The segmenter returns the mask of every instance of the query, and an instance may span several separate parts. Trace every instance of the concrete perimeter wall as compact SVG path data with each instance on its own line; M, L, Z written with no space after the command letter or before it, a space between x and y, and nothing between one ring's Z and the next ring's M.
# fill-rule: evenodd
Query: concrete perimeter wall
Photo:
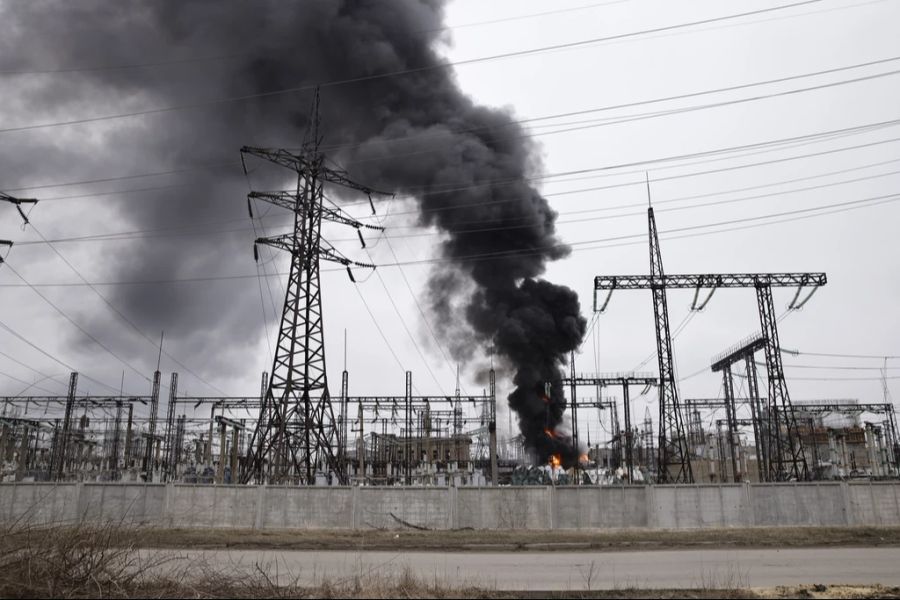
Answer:
M415 487L300 487L154 484L40 483L0 483L0 522L24 522L37 524L111 521L169 527L238 528L354 529L419 527L433 529L591 529L636 528L690 529L718 527L900 525L900 482L829 482L805 483L591 487Z

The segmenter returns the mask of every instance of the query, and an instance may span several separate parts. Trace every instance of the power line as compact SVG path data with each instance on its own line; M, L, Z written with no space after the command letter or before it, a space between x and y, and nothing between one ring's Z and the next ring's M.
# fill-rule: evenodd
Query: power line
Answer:
M597 167L590 167L532 177L521 177L487 180L472 185L458 186L449 183L445 186L431 186L427 193L408 192L412 195L423 196L454 192L501 184L514 184L526 181L537 181L575 175L582 175L626 168L642 167L641 173L645 171L647 166L696 158L704 158L748 150L763 149L767 152L772 151L771 147L802 141L814 141L818 138L822 138L866 132L873 129L900 125L900 119L893 119L879 122L816 133L725 147L695 152L620 163ZM798 157L786 157L749 165L739 165L700 173L720 172L765 164L794 160ZM815 156L876 145L897 139L873 142L866 144L830 150L802 156ZM655 178L654 182L694 175L695 174ZM678 168L684 165L672 165L664 168ZM720 160L731 160L731 156Z
M87 180L49 184L45 184L15 188L8 188L8 191L19 191L45 189L51 188L84 185L98 183L102 183L174 174L206 169L213 169L223 167L237 167L241 165L241 161L229 161L227 162L222 162L192 165L193 166L145 173L106 177Z
M71 372L79 371L38 346L14 330L0 319L0 327L35 350L59 364ZM91 377L85 374L80 372L81 376L114 392L118 393L117 389Z
M196 57L187 57L162 61L113 65L108 65L46 69L16 70L0 70L0 75L34 75L95 72L119 70L138 69L221 61L245 58L253 55L249 52L234 53ZM628 0L614 0L612 1L542 12L464 24L432 29L420 30L416 33L428 33L487 25L518 20L522 20L551 15L586 10L625 2Z
M80 273L72 264L52 243L48 241L38 229L32 223L32 228L35 232L69 268L84 283L102 300L105 305L123 321L128 324L131 328L148 342L155 349L159 348L160 352L186 371L196 379L214 391L224 396L228 394L207 381L185 364L159 345L143 331L130 319L115 306Z
M402 371L406 372L406 369L387 338L371 309L366 301L364 296L357 285L352 286L356 291L367 312L385 344L396 362Z
M817 175L780 181L772 183L659 201L660 204L768 187L863 169L895 162L897 158L852 168L839 170ZM720 172L737 168L746 168L779 162L828 154L838 151L857 149L889 142L900 141L900 137L892 139L827 151L750 164L665 177L656 177L654 181L663 181ZM64 242L85 240L124 239L133 239L120 236L160 231L178 231L185 230L185 234L203 234L209 232L197 231L196 224L178 227L134 230L55 239L54 242ZM544 197L564 196L587 192L613 189L644 184L640 182L628 182L553 193L544 193ZM432 212L491 204L504 203L509 200L502 200L443 207L396 212L391 215L417 214L421 212ZM206 224L213 224L237 222L242 219L212 220ZM630 207L632 204L601 208L591 210L602 211ZM215 233L225 233L242 231L246 228L223 230ZM31 245L41 243L36 241L18 242L18 245ZM52 198L48 200L91 196L86 195ZM559 214L576 214L564 211ZM145 188L139 191L144 191L152 188ZM883 175L875 175L871 177L878 177ZM120 192L127 193L128 189Z
M433 194L458 191L505 183L518 183L524 181L536 181L636 166L683 160L690 158L714 155L795 142L846 134L860 133L869 130L897 125L900 119L896 119L863 125L757 143L717 149L704 152L699 152L602 167L596 167L529 177L508 178L482 181L474 185L468 185L461 187L457 184L447 184L428 193ZM200 164L180 168L86 180L8 188L11 192L93 184L175 174L198 170L224 167L239 166L241 161L223 162ZM155 188L144 188L136 191L150 191L156 189L167 189L173 186L160 186ZM55 197L55 199L67 199L81 196ZM666 179L656 179L661 182ZM419 196L429 194L415 194Z
M80 331L84 335L124 365L148 381L151 381L143 373L109 348L86 330L35 287L33 286L6 261L6 267L10 271L38 295L41 299Z
M15 381L26 385L30 388L31 386L50 395L54 395L56 393L41 386L37 385L37 383L30 383L27 381L14 376L5 372L0 371L0 376L3 376Z
M463 191L494 185L511 185L525 181L536 181L566 176L601 172L630 167L644 167L635 170L619 173L604 173L594 176L602 178L617 175L625 175L646 172L646 166L672 161L682 160L709 154L737 152L749 148L782 143L786 140L791 140L816 138L840 133L849 135L864 132L872 127L888 127L900 124L900 119L875 124L839 130L795 138L789 138L757 144L751 144L698 153L673 156L634 162L588 168L533 177L487 181L450 189L443 189L414 195L423 196ZM718 168L666 176L654 177L653 183L726 172L822 156L848 151L867 148L900 141L900 137L887 139L804 154ZM430 213L476 206L486 206L507 203L513 201L508 199L476 202L443 207L423 208L413 211L395 212L394 215L407 214ZM544 195L549 197L639 185L643 185L643 181L632 182L580 189L569 192L559 192ZM670 169L737 158L726 156L715 159L708 159L689 164L655 167L659 169ZM768 148L757 153L766 154L775 150ZM809 143L814 143L819 140L812 139Z
M822 206L698 225L662 230L658 233L666 239L681 239L777 224L803 219L833 214L893 202L900 200L900 194L874 197ZM573 247L572 251L617 247L642 243L646 233L636 233L596 239L550 245L528 250L514 250L465 256L457 258L438 258L409 260L390 263L382 263L379 268L404 266L416 264L428 264L448 262L466 262L490 259L500 256L518 255L525 256L544 252L550 249L561 247ZM108 285L133 285L216 281L255 278L257 274L234 275L173 279L140 280L108 282L92 282L95 286ZM5 287L79 287L84 284L68 283L38 283L25 286L14 284L0 284L0 288ZM753 224L705 232L699 230L728 225L738 225L749 222ZM779 219L764 223L757 222L764 219L774 219L784 216L793 216L793 218ZM322 269L322 272L344 272L344 269ZM681 232L691 232L684 235L676 236L666 235ZM286 273L274 273L268 277L280 277ZM817 214L807 214L815 211L823 211ZM598 246L589 246L592 244L603 244Z
M51 377L47 375L30 365L2 351L0 351L0 355L13 362L39 375L45 379L50 379Z
M707 104L673 109L618 118L607 118L546 125L559 128L547 131L539 131L527 130L521 134L514 132L504 137L509 140L522 140L562 133L568 133L656 118L684 114L696 111L737 105L745 103L831 88L900 74L900 70L882 73L846 80L750 97L723 101ZM441 151L441 146L402 154L380 155L348 161L345 165L353 165L389 159L394 160L435 153Z
M791 380L808 381L872 381L893 380L900 379L900 376L888 376L884 377L791 377Z
M876 371L885 371L884 367L872 367L850 366L811 365L784 364L785 368L804 369L827 370L853 370ZM893 368L889 369L894 370L900 369L900 367Z
M426 359L418 343L406 323L390 292L381 275L380 271L376 270L375 273L388 298L390 303L399 319L404 330L411 341L416 351L433 380L440 390L442 395L446 395L445 390L433 371L429 363Z
M855 183L898 174L900 170L882 174L783 191L701 203L691 205L660 209L658 212L671 212L718 206L820 189L850 183ZM404 235L384 236L384 239L395 239L409 237L423 237L438 236L446 234L467 234L530 228L541 224L541 220L536 220L531 216L502 220L505 222L518 222L532 219L531 221L516 225L501 225L490 227L467 229L443 230ZM592 221L631 217L642 215L643 211L609 215L556 221L554 225L579 224ZM557 215L585 214L641 206L641 202L632 204L575 211L560 211ZM497 219L483 219L462 222L462 224L496 223ZM400 227L400 229L418 229L418 226ZM336 242L343 241L353 241L349 238L333 240Z
M528 19L559 14L587 10L605 6L624 3L629 0L613 0L609 1L579 6L528 14L495 19L477 22L460 24L425 30L420 31L428 33L474 27Z
M272 302L273 314L277 317L277 313L275 310L274 300L269 283L268 274L265 264L260 265L260 262L255 262L257 279L260 296L262 317L266 337L266 341L269 353L269 362L274 364L274 355L268 327L268 321L264 296L262 286L263 278L266 282L266 286L269 292L270 301ZM256 232L255 219L251 217L251 223L253 227L254 235L254 240L260 237ZM266 277L264 278L260 275L261 267Z
M699 230L726 225L751 222L785 216L797 215L817 211L823 211L832 208L858 207L867 203L878 204L900 200L900 194L890 194L851 201L835 203L822 206L729 220L699 225L693 225L661 231L660 233L670 233ZM618 241L642 236L646 234L631 234L612 237L604 240L597 240L552 244L537 247L526 251L512 250L483 253L459 257L452 259L424 259L405 261L398 263L403 265L453 261L454 262L465 262L501 256L538 254L549 250L574 246L581 246L602 241Z
M900 141L900 138L892 138L887 140L881 140L873 142L851 146L794 156L741 165L734 165L727 167L703 171L679 174L670 176L657 177L653 180L657 182L722 172L771 164L800 159L820 156L840 152L870 147L896 141ZM786 138L792 140L807 138L813 138L836 134L852 133L872 128L872 127L891 126L900 123L900 120L893 120L868 125L837 130L804 136L800 136L800 138ZM576 190L546 194L545 197L559 196L591 191L595 191L637 185L639 182L628 182L624 183L603 186L598 186ZM439 207L431 209L423 209L412 211L402 211L394 213L394 215L409 214L423 212L432 212L464 208L468 206L479 205L494 204L507 202L510 200L501 200L499 201L492 201L446 207ZM551 174L540 177L531 178L532 180L541 179L554 178L575 173L582 173L596 171L609 170L617 168L623 165L613 165L563 173ZM480 187L498 182L490 182L481 183L452 190L443 190L439 193L444 193L447 191L458 191ZM54 187L66 185L74 185L86 182L78 182L69 184L53 184L46 186L37 186L40 187ZM648 162L657 162L674 159L671 157L666 159L653 159ZM775 144L785 140L778 140L765 143L766 144ZM686 158L696 155L683 155L675 158ZM142 177L142 175L124 176L124 178ZM132 233L140 233L149 230L137 230ZM22 242L21 245L26 245L37 242ZM96 181L107 181L114 178L107 178L102 180L93 180ZM733 148L738 150L744 148L743 146ZM875 163L869 166L875 166L883 163ZM630 163L631 166L643 163ZM34 188L16 188L19 189L36 189ZM724 150L721 150L709 152L721 152ZM835 174L840 173L844 171L836 171ZM509 182L509 180L505 180L500 183ZM668 202L673 200L665 200L661 202ZM850 171L855 169L847 169L846 171ZM601 176L609 176L609 174L605 174ZM703 162L713 162L708 160ZM107 234L110 235L119 235L117 234ZM228 222L233 220L222 221ZM182 171L183 169L175 171Z
M417 297L413 290L404 270L402 266L397 266L399 271L407 289L414 302L419 313L435 345L440 352L449 370L453 373L453 366L443 346L439 341L429 320L421 306ZM399 260L389 239L384 238L388 248L395 261ZM464 387L462 387L463 394L468 395Z
M184 226L121 231L53 239L48 241L55 243L91 241L126 241L156 237L165 237L187 235L209 235L247 231L247 227L213 230L197 229L198 224ZM705 198L811 180L899 162L900 158L894 158L889 160L870 163L860 166L774 182L701 194L691 195L655 201L655 205L659 205ZM860 178L792 190L788 190L724 201L720 203L727 203L791 193L878 178L898 173L898 170ZM582 214L632 208L644 204L630 203L611 206L573 211L558 211L559 215ZM211 225L241 222L245 219L232 219L208 221L199 225ZM609 189L637 185L645 185L642 181L605 186L601 189ZM18 241L16 246L42 245L42 241ZM400 211L386 216L416 214L420 211ZM391 230L404 229L419 229L421 226L394 226ZM333 239L334 242L355 241L359 238ZM140 234L173 232L168 235L149 236ZM463 223L474 223L491 222L487 220L472 220ZM691 208L719 203L711 203L684 207ZM573 221L557 221L557 224L565 224ZM551 197L557 194L544 194L544 197ZM631 212L617 216L631 216ZM589 188L590 192L601 188ZM416 235L437 235L441 233ZM383 239L389 239L386 235Z
M83 236L51 240L18 242L16 246L26 246L46 243L130 241L138 239L203 235L215 235L246 231L247 227L202 231L182 231L183 227L171 229L163 228ZM893 175L900 174L899 170L862 177L787 190L662 209L656 212L672 212L725 205L820 189L881 178ZM422 231L421 225L397 226L392 230L405 229L420 230L418 233L399 235L383 235L378 238L383 240L440 236L447 234L464 234L521 229L543 223L531 215L514 218L502 218L503 225L481 228L431 231ZM625 218L645 214L641 212L622 212L610 215L555 221L555 225L574 225L592 221ZM560 216L589 214L631 208L642 207L642 202L570 211L560 211L556 214ZM713 193L656 201L659 205L687 200L731 193L729 190ZM497 222L498 218L489 218L466 221L460 221L459 224L472 225ZM336 238L331 242L356 242L358 238ZM817 178L821 176L815 176L788 180L793 181ZM770 187L784 184L784 182L753 187ZM141 233L157 233L157 235L131 235ZM516 226L509 223L521 223ZM841 172L855 169L846 169Z
M64 196L60 196L48 198L42 198L41 201L53 201L112 196L153 191L161 191L182 188L189 188L194 186L194 184L186 183L181 184L176 184L160 186L153 186L141 188L136 188L121 190L117 190L102 192L96 192L84 194L79 194Z
M450 133L458 134L491 131L539 121L547 121L566 117L577 116L697 97L707 95L781 83L798 79L808 78L897 61L900 57L891 57L861 63L790 76L736 85L614 105L508 121L500 125L450 130ZM557 127L587 123L591 125L563 131L572 131L601 126L618 124L707 109L834 87L895 75L897 70L790 90L786 90L750 97L644 113L565 123L548 123L543 127ZM424 134L420 133L378 140L373 143L390 144L409 140L420 141L424 139L445 137L446 132ZM357 148L374 142L361 143L355 142L332 145L327 150L339 150ZM519 136L513 139L526 138L557 133L557 131Z
M322 82L305 84L296 87L179 105L94 117L12 127L0 129L0 134L14 132L49 128L141 116L227 104L260 98L269 97L374 80L403 75L451 68L457 66L480 63L517 57L533 55L551 51L584 47L601 43L668 31L726 21L818 3L823 0L804 0L783 5L728 15L672 25L663 26L640 31L564 43L488 56L398 70L390 72Z
M887 360L900 359L900 355L892 355L850 354L828 353L821 353L801 351L793 351L785 350L785 352L798 355L807 356L832 357L841 358L854 358Z

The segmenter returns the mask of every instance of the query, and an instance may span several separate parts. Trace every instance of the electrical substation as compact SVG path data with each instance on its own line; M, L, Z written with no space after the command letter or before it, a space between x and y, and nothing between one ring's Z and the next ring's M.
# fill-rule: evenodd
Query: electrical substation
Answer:
M789 309L800 309L827 280L825 273L744 273L666 274L653 209L648 207L650 273L645 275L599 275L594 278L594 313L613 311L612 292L651 291L657 351L658 372L579 372L573 352L561 380L568 395L566 413L574 446L584 450L576 464L562 465L557 457L538 465L519 435L498 440L496 374L490 366L488 388L478 395L461 394L458 381L453 396L414 395L410 371L392 396L351 395L351 386L365 388L343 371L339 387L327 382L319 266L323 260L344 265L352 281L354 269L375 268L342 255L320 233L324 221L356 229L363 248L367 229L379 229L348 216L322 194L327 184L367 198L375 214L374 196L387 194L353 182L344 171L327 166L315 138L299 151L244 147L241 159L269 161L297 175L296 191L250 192L249 197L293 213L293 232L255 241L290 253L291 261L272 372L262 374L259 396L209 397L179 395L178 373L171 373L166 393L162 373L156 370L148 396L79 395L78 373L71 373L67 396L3 396L0 435L4 482L141 482L232 485L253 484L316 486L444 486L682 484L896 479L900 473L900 443L893 404L887 399L792 401L784 368L772 292L775 287L795 290ZM722 398L686 398L679 395L666 293L672 289L694 290L691 310L702 310L719 290L757 295L759 332L712 357L709 369L722 378ZM633 414L634 396L657 395L658 413ZM594 419L610 432L607 440L592 440L580 433ZM36 201L2 196L17 207Z
M900 3L875 0L789 0L746 3L705 2L404 0L188 2L177 0L50 2L0 2L0 76L7 91L0 119L0 443L0 598L900 598L900 310L900 111Z

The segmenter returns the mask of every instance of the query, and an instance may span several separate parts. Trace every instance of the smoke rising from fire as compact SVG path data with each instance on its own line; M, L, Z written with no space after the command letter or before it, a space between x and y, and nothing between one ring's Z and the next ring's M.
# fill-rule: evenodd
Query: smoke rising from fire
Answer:
M87 70L39 77L22 92L21 105L50 114L107 114L138 106L173 106L264 94L256 98L149 116L138 121L112 122L96 152L62 145L50 135L1 151L20 183L44 180L35 164L85 179L136 164L177 168L182 165L228 164L242 145L296 147L308 124L309 92L268 95L274 91L322 83L321 123L331 158L346 166L354 180L416 198L420 223L446 233L439 250L445 260L433 269L426 292L434 320L460 361L474 343L491 344L511 367L516 388L509 398L527 443L542 463L555 453L570 465L579 454L564 438L546 435L561 423L566 404L559 370L568 352L578 347L586 327L575 291L540 279L548 263L569 253L556 235L556 214L527 179L541 171L537 152L508 112L477 105L463 93L435 48L448 37L442 28L445 0L267 0L263 1L163 0L21 2L5 10L0 47L0 71L27 70L37 64L60 68L85 65L151 65L138 68ZM225 299L210 291L117 288L110 299L144 327L166 325L167 337L197 355L203 345L223 346L259 333L258 320L243 316L258 299L249 284L247 290ZM208 238L186 236L165 244L137 241L131 252L110 262L111 278L132 279L228 272L227 248L245 254L247 241L237 235L213 248ZM240 197L247 192L239 167L194 171L189 199L168 191L146 201L124 203L120 213L138 229L160 227L175 209L184 223L224 214L222 197ZM94 327L117 327L97 317ZM228 332L212 333L225 320Z

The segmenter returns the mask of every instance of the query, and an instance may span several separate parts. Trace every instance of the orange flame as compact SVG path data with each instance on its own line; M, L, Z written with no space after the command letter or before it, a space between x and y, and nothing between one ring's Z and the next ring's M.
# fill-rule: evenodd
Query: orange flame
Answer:
M560 455L555 454L551 456L548 464L552 467L560 467L561 465L561 459Z
M555 432L554 431L549 429L545 429L544 431L547 436L551 438L555 438L556 436Z
M589 461L589 456L585 453L584 453L580 455L579 459L579 463L588 463Z

